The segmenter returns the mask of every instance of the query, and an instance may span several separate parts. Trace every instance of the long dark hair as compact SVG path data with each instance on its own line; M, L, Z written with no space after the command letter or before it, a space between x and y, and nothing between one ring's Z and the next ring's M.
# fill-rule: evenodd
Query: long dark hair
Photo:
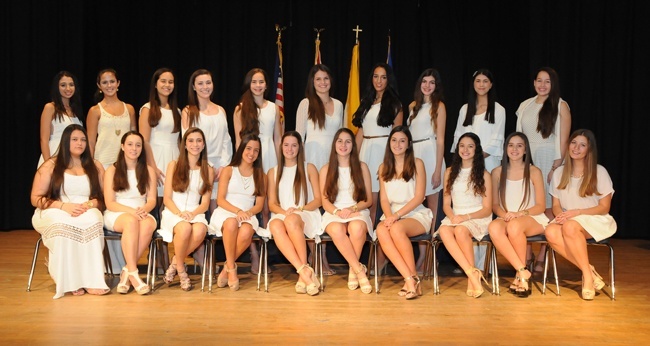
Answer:
M115 70L111 68L105 68L107 69L102 69L97 75L96 80L96 84L99 85L101 80L102 75L106 73L110 73L113 74L117 82L121 81L120 80L116 70ZM98 86L97 89L94 94L94 99L96 103L98 103L102 101L104 96L102 93L101 88L100 90Z
M408 127L403 125L400 125L393 128L390 133L386 146L381 175L381 178L385 181L389 181L395 178L400 178L407 182L411 180L415 175L416 170L412 136ZM400 176L397 176L395 165L395 157L391 149L391 142L393 135L398 132L401 132L405 134L408 140L408 146L405 153L403 169Z
M147 192L149 185L150 178L147 163L147 158L144 139L140 133L136 131L129 131L122 136L121 143L123 146L128 136L133 135L140 138L142 146L142 150L137 160L136 168L137 186L139 192L142 196ZM120 150L116 161L113 165L115 166L115 172L113 180L113 189L115 192L128 190L130 186L128 179L126 162L125 157L124 150Z
M229 165L233 167L239 167L242 161L242 156L248 142L253 141L258 142L260 146L260 150L257 159L253 163L253 174L255 186L254 196L265 196L266 187L264 181L264 170L262 164L262 146L260 138L256 135L252 134L247 134L242 137L241 142Z
M323 103L319 96L318 96L314 87L314 77L317 72L322 71L326 73L330 79L330 90L333 85L332 82L332 75L330 69L326 66L322 64L316 64L310 69L305 92L305 97L309 100L308 119L314 123L317 124L319 129L323 129L325 126L325 108Z
M57 73L53 78L50 91L50 97L55 109L54 116L57 121L62 122L63 120L63 116L67 114L67 112L63 103L61 94L59 90L59 86L60 80L64 77L68 77L72 79L75 87L75 91L69 101L69 105L74 116L81 120L83 115L80 93L81 88L75 76L70 72L64 70Z
M486 191L484 175L485 167L483 150L478 136L472 132L467 132L460 136L458 143L464 138L467 137L471 138L475 144L475 154L473 159L471 173L468 182L468 188L473 184L474 194L484 196ZM450 194L455 180L460 172L462 164L462 159L459 154L460 150L457 148L452 157L449 178L446 184L446 193Z
M531 151L528 138L523 132L513 132L505 139L503 151L506 154L502 156L500 180L499 183L499 200L505 211L510 211L506 204L507 171L508 171L510 164L510 160L507 154L507 150L510 140L514 137L519 137L524 141L525 147L525 153L523 158L524 164L524 173L523 180L524 194L520 205L517 210L520 210L526 206L530 195L530 166L533 164Z
M194 84L197 77L203 75L209 75L212 80L212 76L211 72L205 69L199 69L194 71L190 77L188 85L188 98L187 103L186 110L188 114L189 124L190 127L194 127L198 123L200 116L199 103L197 95L196 90L194 90Z
M358 153L354 134L349 128L341 128L335 133L331 148L328 166L328 171L325 179L325 193L328 200L332 203L334 203L338 194L338 186L339 170L338 155L336 151L336 143L339 137L342 133L346 133L351 136L352 148L350 155L350 173L352 181L354 184L354 190L353 199L356 201L365 201L367 198L367 193L364 182L363 175L361 168L361 162Z
M83 126L76 124L71 124L66 127L62 134L58 152L55 156L54 166L49 188L46 194L40 197L42 201L43 209L47 208L56 200L60 200L61 196L61 192L64 188L65 170L68 169L72 161L72 156L70 151L71 139L71 134L75 131L81 131L87 139L87 133ZM89 146L87 143L85 150L80 156L81 164L86 175L87 175L90 187L90 194L89 199L96 199L100 202L98 208L103 209L103 195L99 178L99 173L91 154Z
M373 67L367 83L364 95L360 102L360 105L353 115L352 124L357 127L361 128L366 115L375 100L376 94L373 84L373 77L377 68L382 68L386 71L387 79L387 85L385 90L382 95L381 106L377 120L377 125L381 127L387 127L392 126L397 114L402 110L402 105L399 99L396 79L391 67L384 63L378 63Z
M268 83L268 77L265 71L259 68L252 68L246 75L242 87L242 95L240 99L240 107L241 129L239 134L241 138L248 134L253 134L257 136L259 135L259 121L258 119L260 106L255 103L250 87L253 76L257 73L261 73L263 76L266 83ZM264 98L267 98L268 88L264 93Z
M553 133L559 111L560 95L560 88L559 77L556 71L549 67L541 67L535 75L535 80L540 72L546 72L550 76L551 88L548 96L544 102L539 112L538 119L537 131L541 134L543 138L548 138Z
M175 78L172 70L168 68L160 68L154 72L150 83L149 102L150 107L148 121L150 127L155 127L159 124L162 114L160 107L161 102L159 96L157 88L156 90L157 83L161 75L168 72ZM178 105L176 88L174 84L174 88L168 97L168 104L172 112L174 122L174 126L172 133L180 132L181 126L181 115L178 109Z
M487 108L485 118L486 121L492 124L495 124L495 104L497 100L496 91L493 75L489 70L481 68L473 73L469 88L468 96L467 109L463 126L468 126L472 125L474 115L476 115L476 109L477 95L474 86L474 81L477 76L483 75L489 79L492 84L492 86L487 94L488 100Z
M283 134L281 142L282 144L284 142L285 138L290 136L296 138L298 142L297 167L293 185L294 201L297 205L300 200L301 191L306 204L308 201L307 175L305 169L305 159L303 143L300 134L296 131L288 131ZM276 176L276 196L280 196L279 186L286 160L285 161L284 153L282 153L277 169Z
M205 136L202 130L195 127L190 127L185 133L181 142L180 153L172 179L172 190L178 192L185 192L189 186L190 180L189 172L190 170L189 160L186 145L187 137L191 134L197 132L201 134L204 144L205 142ZM211 168L208 161L207 144L206 144L201 152L198 162L203 183L202 187L199 189L199 193L202 195L211 190L212 186L209 176L209 171Z
M574 131L569 138L569 143L571 143L577 136L583 136L587 139L588 145L588 151L585 157L583 177L578 193L580 197L584 197L594 195L601 195L597 188L597 173L598 157L596 139L594 133L587 129L579 129ZM570 144L567 148L566 158L569 158L565 160L564 167L560 181L557 187L559 189L565 189L568 185L570 181L573 168L573 159L569 156Z
M409 118L409 125L417 115L424 103L424 95L421 90L421 85L424 78L429 76L434 78L435 84L435 90L430 96L431 107L430 111L431 123L436 130L437 126L438 109L440 104L444 99L443 92L444 90L442 81L439 72L435 69L429 68L424 70L418 78L415 84L414 95L414 101L415 103L411 114Z

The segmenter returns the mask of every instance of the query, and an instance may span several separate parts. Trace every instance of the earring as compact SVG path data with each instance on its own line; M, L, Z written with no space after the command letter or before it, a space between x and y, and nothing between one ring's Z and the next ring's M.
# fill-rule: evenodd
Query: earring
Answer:
M102 90L99 90L99 93L102 94L103 93Z

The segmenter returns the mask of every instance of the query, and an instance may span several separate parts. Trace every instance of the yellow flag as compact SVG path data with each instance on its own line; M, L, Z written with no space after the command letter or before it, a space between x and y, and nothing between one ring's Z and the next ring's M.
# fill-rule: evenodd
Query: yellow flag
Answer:
M360 104L359 75L359 43L356 43L353 48L352 53L351 69L350 70L348 90L347 98L345 108L345 117L344 124L355 133L357 132L357 128L352 123L352 116L358 108Z

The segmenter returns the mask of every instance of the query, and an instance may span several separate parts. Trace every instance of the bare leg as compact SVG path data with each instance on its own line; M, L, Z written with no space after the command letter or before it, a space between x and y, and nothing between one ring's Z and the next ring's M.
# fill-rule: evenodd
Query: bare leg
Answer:
M377 234L380 242L383 246L386 254L396 268L405 279L409 277L417 275L412 245L409 238L422 234L426 231L418 221L411 219L404 219L392 225L390 229L385 226L383 222L378 225L377 230ZM405 280L405 288L407 292L415 290L415 284L414 280Z

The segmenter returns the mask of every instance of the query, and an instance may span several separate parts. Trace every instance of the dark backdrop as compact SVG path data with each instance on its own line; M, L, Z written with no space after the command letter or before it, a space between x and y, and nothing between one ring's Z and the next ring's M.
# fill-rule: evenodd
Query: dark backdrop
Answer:
M562 96L571 106L572 129L588 128L594 131L598 140L600 162L609 170L616 191L611 210L619 225L619 238L649 238L644 216L650 209L645 158L648 122L644 100L648 93L650 55L647 48L650 37L646 24L649 7L645 1L594 2L553 0L547 1L272 1L68 1L13 1L3 5L2 18L2 103L5 109L1 137L3 168L0 172L2 191L2 230L31 228L30 189L39 154L38 135L40 112L49 98L50 79L60 70L69 70L78 76L85 113L92 105L97 71L109 67L117 69L121 82L119 97L139 109L147 100L151 73L162 65L174 69L181 105L185 104L189 74L200 67L212 70L215 81L214 101L225 107L230 121L246 71L258 66L273 74L276 48L275 24L288 27L283 35L286 129L295 128L295 111L304 94L307 73L314 60L314 28L326 28L321 34L322 61L333 70L334 96L345 103L355 26L360 25L360 77L363 91L372 64L386 60L388 32L392 35L393 61L403 105L410 103L416 79L423 68L436 67L442 75L448 113L445 151L449 149L460 107L465 103L470 75L482 66L493 71L499 101L507 110L506 134L514 130L518 103L534 95L532 84L534 70L544 64L555 68L560 76Z

